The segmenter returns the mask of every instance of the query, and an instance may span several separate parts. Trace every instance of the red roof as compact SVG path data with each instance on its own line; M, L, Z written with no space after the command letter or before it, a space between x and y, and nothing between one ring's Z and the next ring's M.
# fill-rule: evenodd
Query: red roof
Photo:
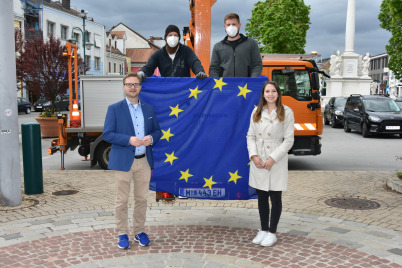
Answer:
M142 63L146 63L151 55L157 50L157 49L153 47L151 48L142 48L130 49L126 49L126 56L131 58L131 62Z

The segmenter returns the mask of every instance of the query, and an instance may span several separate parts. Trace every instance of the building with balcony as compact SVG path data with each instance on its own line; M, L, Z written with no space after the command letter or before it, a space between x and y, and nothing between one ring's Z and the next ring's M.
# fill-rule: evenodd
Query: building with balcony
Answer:
M104 75L106 71L105 50L105 26L94 21L92 17L87 17L88 12L76 10L70 6L70 0L53 1L49 0L20 0L21 4L20 7L14 5L15 13L21 13L21 8L24 15L25 26L25 33L27 29L34 28L37 30L42 30L45 39L52 35L56 38L60 38L63 44L70 39L76 39L78 47L78 53L85 61L89 68L86 74L99 75ZM93 45L85 47L83 43L84 25L85 20L85 43Z

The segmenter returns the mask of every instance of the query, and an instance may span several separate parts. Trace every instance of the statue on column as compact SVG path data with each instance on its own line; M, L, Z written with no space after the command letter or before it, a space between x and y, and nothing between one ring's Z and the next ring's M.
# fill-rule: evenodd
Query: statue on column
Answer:
M390 96L389 97L395 100L397 96L397 88L396 90L397 86L395 80L396 79L394 79L390 81L389 84L390 90L390 94L389 92Z
M340 54L340 52L338 49L337 54L338 55L331 55L330 60L330 75L335 76L340 76L341 67L342 57Z
M369 53L367 52L365 56L363 57L362 62L362 75L364 76L368 76L369 73L370 61Z

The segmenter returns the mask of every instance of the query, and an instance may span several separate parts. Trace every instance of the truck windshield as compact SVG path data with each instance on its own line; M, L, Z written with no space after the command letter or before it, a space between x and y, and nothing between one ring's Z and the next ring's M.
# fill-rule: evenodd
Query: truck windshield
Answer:
M311 92L310 77L307 70L297 70L293 73L285 74L282 73L282 70L273 70L273 80L278 83L282 91L282 96L291 96L297 100L306 101L312 101Z

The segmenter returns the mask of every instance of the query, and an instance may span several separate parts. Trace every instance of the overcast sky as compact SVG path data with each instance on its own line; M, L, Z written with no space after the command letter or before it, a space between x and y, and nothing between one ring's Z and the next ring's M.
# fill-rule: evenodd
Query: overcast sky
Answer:
M104 0L71 0L71 6L79 10L84 9L88 11L88 17L93 17L95 21L105 25L107 30L121 22L147 38L151 36L159 36L163 37L166 26L170 24L175 24L181 29L189 24L190 17L189 0L120 0L116 1ZM305 4L311 6L310 17L311 24L307 34L307 43L305 49L306 53L316 50L324 58L328 57L337 50L343 51L345 44L345 36L347 5L347 0L305 0ZM354 49L356 53L363 55L369 52L371 56L386 52L385 47L391 35L379 26L378 14L382 0L356 0L356 15L355 44ZM211 45L223 39L225 35L223 24L223 17L228 13L233 12L239 14L242 25L241 32L245 33L244 27L250 17L255 4L258 0L217 0L212 9Z

